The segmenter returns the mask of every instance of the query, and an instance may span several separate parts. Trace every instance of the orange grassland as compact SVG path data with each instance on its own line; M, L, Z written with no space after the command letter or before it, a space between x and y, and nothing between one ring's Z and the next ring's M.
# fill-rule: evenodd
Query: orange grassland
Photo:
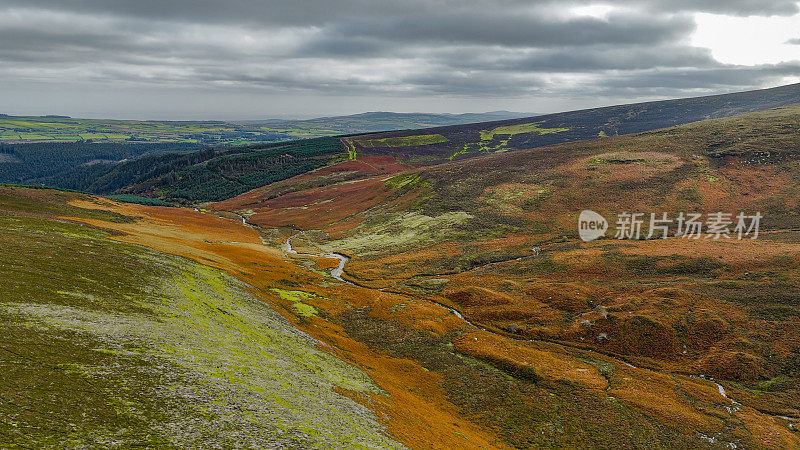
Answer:
M508 382L520 387L520 400L525 407L558 408L574 402L602 405L597 411L580 412L624 436L625 431L612 428L622 416L627 424L671 436L677 447L693 446L699 432L710 438L717 436L764 448L800 448L800 438L787 427L787 421L758 411L746 402L736 403L723 397L712 382L665 370L670 366L655 364L633 367L614 357L612 351L601 353L574 345L536 340L523 340L495 328L484 331L469 325L435 301L453 304L453 299L466 298L447 291L434 298L409 292L395 293L338 282L322 272L336 262L328 259L315 266L307 259L286 255L279 246L264 245L258 231L237 221L187 209L152 207L117 203L98 198L93 201L72 201L73 206L112 211L139 218L132 223L113 223L95 219L69 218L116 232L111 239L144 246L222 269L251 286L253 294L279 311L296 326L324 343L330 352L364 370L388 395L345 394L374 410L393 436L411 448L501 448L523 444L476 405L474 409L453 403L453 375L425 362L413 352L402 354L390 350L348 330L343 318L362 310L370 320L402 327L425 339L446 342L450 352L491 365L509 375ZM295 315L292 303L274 294L273 288L304 290L317 296L307 301L320 312L317 316L306 318ZM466 273L454 279L453 286L479 285L492 290L492 274L469 280L475 273ZM571 435L542 428L550 443L566 445L588 444ZM624 251L657 254L657 244L644 244ZM522 421L520 434L530 433L531 426ZM498 416L504 408L523 407L500 404L495 406ZM382 198L382 190L360 189ZM530 436L527 445L542 444ZM283 216L281 226L295 221ZM540 305L541 314L547 314L548 305ZM331 201L336 202L337 196L331 191ZM331 223L330 216L319 223ZM735 246L729 251L737 255Z

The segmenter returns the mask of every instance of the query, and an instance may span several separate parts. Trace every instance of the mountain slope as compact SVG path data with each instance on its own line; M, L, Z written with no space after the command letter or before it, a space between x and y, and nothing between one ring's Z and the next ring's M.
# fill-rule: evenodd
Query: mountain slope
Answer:
M78 187L70 178L69 172L80 172L84 184L89 185L92 172L105 170L109 167L137 159L171 154L192 153L201 150L202 146L196 144L174 143L159 144L145 143L116 144L106 143L83 143L41 143L5 145L0 143L0 182L24 184L49 184L64 188Z
M144 247L110 241L108 230L78 223L96 220L112 225L133 224L135 216L96 209L110 203L73 193L0 187L0 287L4 291L0 305L0 365L4 386L0 409L0 447L51 447L166 446L189 447L227 446L364 447L399 448L371 411L342 393L368 395L382 392L365 373L325 351L315 339L295 328L278 312L255 297L245 285L222 271ZM239 234L239 247L259 242L255 232ZM215 230L214 222L206 221L206 230Z
M624 134L715 117L723 117L742 112L760 110L800 101L800 83L773 89L715 96L626 105L504 121L366 135L316 138L289 142L206 148L193 151L189 148L170 148L178 144L148 144L156 147L115 147L111 144L57 144L59 148L49 148L50 144L34 144L0 147L0 181L75 189L101 194L130 194L152 197L176 203L197 203L227 199L255 188L307 173L305 184L325 185L329 183L403 171L412 168L489 154L592 138L602 135ZM272 186L283 191L295 189L290 183ZM367 120L381 120L383 113L367 114ZM59 161L59 155L65 155L64 161Z
M173 151L151 151L154 145L160 148L161 144L121 145L111 149L120 152L144 152L122 161L96 160L98 146L108 146L113 144L85 144L86 149L76 149L77 144L65 144L54 152L52 148L44 148L40 154L29 147L44 144L29 144L13 148L9 155L12 159L0 163L0 180L21 184L50 186L96 193L140 194L182 202L193 202L225 199L259 186L307 172L345 158L344 147L338 138L317 138L281 143L228 147L203 147L192 146L190 151L180 151L167 145Z
M486 329L517 340L546 340L618 356L636 365L671 373L714 376L737 402L777 416L800 417L800 382L799 285L800 174L800 107L796 105L642 133L484 156L397 173L341 182L331 172L317 171L330 182L324 186L307 175L256 190L214 206L219 209L236 212L274 233L288 233L284 227L305 231L298 242L319 252L339 252L351 257L344 277L362 286L411 295L456 308L466 319ZM668 239L616 240L616 216L624 212L658 214L701 213L704 220L713 212L763 214L759 239L687 239L671 234ZM577 217L582 209L596 210L610 220L608 238L585 244L577 237ZM486 357L503 358L501 350L481 348Z
M5 380L26 396L3 399L0 441L3 445L149 445L204 446L221 442L231 446L380 447L400 442L412 448L491 448L551 446L608 447L623 442L634 448L695 448L719 445L791 447L799 441L788 420L770 414L793 415L791 401L779 402L794 385L792 379L769 379L757 391L723 380L731 399L713 383L640 356L615 355L607 349L589 350L576 342L552 343L547 335L528 340L527 329L507 332L488 320L521 320L523 308L503 309L519 300L534 306L534 294L518 287L547 288L548 276L530 277L559 266L546 262L535 271L487 271L465 277L419 277L384 291L339 281L330 271L338 261L314 245L319 233L264 229L259 233L241 223L186 209L123 205L77 194L3 187L0 193L4 253L0 270L7 295L3 299L4 331L15 338L2 343ZM693 323L712 331L718 319L707 320L707 310L726 316L730 311L708 301L697 305ZM357 255L344 269L359 276L367 263L377 270L396 269L398 260L373 261ZM451 302L475 320L490 322L483 330L435 302ZM554 294L553 308L581 307L575 298ZM441 252L452 254L452 243L444 242L427 249L427 257L436 260ZM547 259L565 267L562 249L543 247ZM613 324L627 317L610 304L605 317ZM776 345L776 354L792 349L791 334ZM410 268L425 255L397 254ZM681 297L663 294L660 304L672 308ZM287 325L275 312L324 345L319 345ZM599 311L590 330L606 326ZM561 282L556 292L572 294L572 286ZM395 190L420 188L394 180ZM479 313L489 306L496 311L488 318ZM610 342L618 343L618 335L609 329ZM630 303L641 306L643 299L634 295ZM66 380L57 387L47 383L52 379Z
M351 134L410 129L428 128L438 126L452 125L501 120L528 116L532 114L517 113L505 111L482 113L447 114L413 113L370 112L345 116L326 117L304 120L281 120L247 121L243 123L278 129L288 129L307 130L311 134L316 130L320 129L333 131L339 134Z
M406 131L354 137L346 139L356 152L367 155L391 155L408 164L428 164L498 152L537 147L598 137L628 134L673 126L706 119L719 118L772 108L800 102L800 83L769 89L711 96L622 105L486 123L426 129L424 133L413 131Z
M30 389L34 405L21 411L51 411L50 404L65 405L66 419L78 429L67 437L85 445L103 445L109 435L127 445L201 445L219 441L234 446L393 446L385 437L368 433L374 416L388 435L412 448L492 448L558 446L612 446L620 442L636 448L707 448L709 440L745 446L791 447L798 441L783 419L775 418L726 398L712 381L630 365L621 357L539 340L514 340L513 334L479 329L424 296L381 291L341 282L330 274L330 257L287 253L278 249L286 237L266 230L260 236L237 220L225 220L187 209L131 206L67 194L68 208L47 195L38 197L35 205L14 206L16 213L74 214L64 233L33 228L36 260L43 269L53 271L70 292L95 296L65 295L69 304L60 303L60 296L28 296L7 304L31 333L48 338L51 330L65 332L74 341L50 340L51 352L36 357L71 376L94 381L91 392L70 386L65 390ZM287 346L280 321L270 321L270 310L244 300L222 273L208 267L224 270L246 283L245 288L306 333L325 343L323 349L355 366L346 377L305 352L299 368L287 356L307 347ZM0 422L3 438L11 433L23 445L57 444L61 428L49 426L41 433L20 433L14 425L34 426L61 415L22 415L10 423ZM149 371L136 358L154 358L158 373L172 374L168 361L179 360L190 382L152 380L155 391L146 389ZM124 276L144 246L203 263L200 267L181 259L175 273L174 257L162 255L141 260L152 267L136 271L143 279ZM341 396L369 409L363 417L350 420L329 409ZM132 255L127 245L115 244L101 252L107 238L89 242L72 227L91 233L95 228L75 226L74 221L101 228L109 239L137 245ZM84 345L114 362L88 360L70 346L83 344L75 335L101 338ZM148 291L129 300L107 296L104 286L115 286L126 294L131 280L142 280L131 287ZM357 391L358 370L365 371L383 392ZM336 384L308 390L305 367ZM97 262L77 267L70 261L81 256L72 246L96 253ZM14 379L30 380L27 364L12 358L11 365L21 371ZM317 252L300 236L291 241L299 252ZM86 416L68 405L90 403L97 412ZM8 204L18 204L30 191L15 188ZM5 260L21 267L25 258L15 250ZM323 421L303 420L303 412L317 409ZM26 239L24 230L12 227L5 231L14 239ZM103 264L113 260L121 275L106 274ZM92 417L102 417L108 428L93 429ZM143 305L142 313L114 310ZM16 272L3 280L24 280L24 273ZM107 378L124 388L104 389ZM281 394L298 389L305 392L286 398ZM33 351L7 347L23 356ZM121 421L104 418L113 410ZM192 415L194 406L201 407L199 419ZM171 417L185 425L173 428ZM17 401L1 407L19 408ZM340 397L326 398L330 389ZM304 402L317 396L319 404ZM46 438L55 429L56 440ZM169 404L158 403L166 394ZM166 315L170 320L150 320Z

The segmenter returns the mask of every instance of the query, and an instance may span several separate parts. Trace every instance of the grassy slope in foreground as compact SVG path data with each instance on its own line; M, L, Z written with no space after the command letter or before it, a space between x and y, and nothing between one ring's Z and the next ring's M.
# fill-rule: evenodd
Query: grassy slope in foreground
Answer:
M384 432L372 412L337 392L380 392L377 387L363 372L318 348L318 342L289 324L284 318L248 293L244 286L222 271L141 247L109 241L107 231L55 218L59 216L78 216L117 222L130 221L126 216L68 206L65 202L84 197L69 193L4 187L0 189L0 288L3 294L0 304L0 370L3 374L3 393L0 399L0 446L42 447L173 445L205 447L209 446L398 447Z

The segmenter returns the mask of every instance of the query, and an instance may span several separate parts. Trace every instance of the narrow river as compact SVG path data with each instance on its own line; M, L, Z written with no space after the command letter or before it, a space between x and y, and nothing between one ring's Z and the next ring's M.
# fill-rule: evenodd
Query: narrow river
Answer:
M293 238L300 236L304 232L300 232L289 237L286 242L285 249L286 253L289 254L299 255L317 258L337 259L339 262L337 266L331 270L331 276L335 279L352 285L352 283L342 278L344 272L344 268L349 259L350 258L339 253L334 253L334 252L321 255L306 253L299 253L293 249L291 242Z
M345 255L335 252L324 254L320 254L300 253L293 249L291 241L304 233L301 231L291 236L286 240L285 247L286 254L298 255L319 258L338 259L339 262L336 268L331 270L331 276L335 279L354 286L353 283L342 278L345 266L350 258ZM704 375L689 375L690 377L709 381L715 385L720 395L725 399L731 402L734 407L738 407L739 404L728 396L725 387L712 378ZM458 310L443 304L433 301L433 302L453 314L465 323L473 327L485 331L489 331L471 322L462 315ZM800 420L800 418L772 414L761 411L763 413L775 417L790 421L795 421ZM628 366L634 368L638 367L622 359L608 355L605 355L623 363ZM541 250L537 247L535 250L537 254L532 256L538 256ZM249 226L244 217L242 217L242 223ZM530 339L529 342L537 342L537 339ZM528 256L514 259L520 260L531 256ZM559 345L569 346L564 343L558 342Z

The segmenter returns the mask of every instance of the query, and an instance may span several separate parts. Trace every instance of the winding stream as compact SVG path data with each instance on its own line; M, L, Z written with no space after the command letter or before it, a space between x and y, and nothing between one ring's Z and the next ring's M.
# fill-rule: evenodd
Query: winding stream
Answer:
M355 284L343 278L344 270L345 266L350 259L348 256L334 252L323 254L301 253L292 248L291 240L302 235L303 230L287 238L285 245L285 253L288 254L318 258L336 259L339 261L337 267L333 268L330 273L333 278L337 280L351 285ZM728 396L725 387L712 378L704 375L688 375L691 377L709 381L715 385L720 395L729 401L735 407L739 405L736 401ZM447 310L468 325L484 331L489 331L473 323L467 319L456 309L437 302L432 302ZM790 421L795 421L800 420L800 418L778 415L761 412L770 416ZM534 256L538 256L540 252L540 247L535 247L535 255L525 256L513 259L516 261ZM628 366L634 368L638 367L622 359L614 358ZM247 222L245 217L240 215L243 224L247 226L253 226ZM494 262L486 265L496 264L500 262ZM531 339L530 342L536 342L536 339Z
M699 374L701 375L688 375L692 378L700 379L708 381L712 383L717 387L718 391L722 397L730 401L734 404L737 404L737 402L729 397L728 396L725 388L719 383L714 379L705 375Z
M350 258L344 255L335 252L321 255L306 253L299 253L291 246L291 240L303 234L302 231L289 237L286 242L286 253L317 258L335 258L339 260L338 266L331 270L332 277L348 284L353 285L355 284L342 278L344 271L344 267ZM709 381L715 385L720 395L725 399L731 402L732 407L738 409L739 403L728 396L725 387L712 378L702 374L700 375L689 375L690 377ZM474 328L484 331L489 331L486 329L473 323L466 318L456 309L440 303L430 300L430 301L447 310L466 324ZM763 414L789 421L798 421L800 418L772 414L761 411ZM535 248L536 254L513 259L516 261L539 255L540 251L539 247ZM617 360L632 368L638 367L623 359L612 357ZM537 339L530 339L529 342L537 342ZM243 223L247 224L244 218ZM564 345L562 342L558 345Z
M291 240L303 234L302 231L289 237L286 241L285 247L286 247L285 251L287 254L291 254L316 258L320 258L337 259L339 262L337 266L331 270L331 276L335 279L352 285L354 284L342 278L344 272L344 268L349 259L347 256L334 252L321 255L306 253L300 253L293 249L291 244Z

